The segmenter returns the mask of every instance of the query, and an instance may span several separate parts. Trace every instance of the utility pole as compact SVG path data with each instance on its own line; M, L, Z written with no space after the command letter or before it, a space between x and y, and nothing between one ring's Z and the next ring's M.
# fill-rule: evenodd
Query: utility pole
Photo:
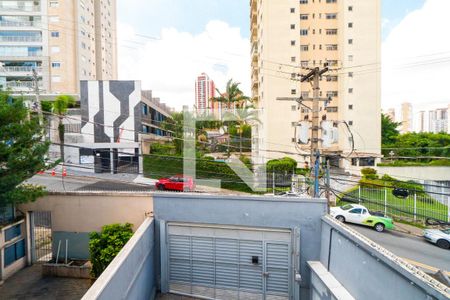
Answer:
M329 71L328 64L325 64L324 68L322 69L318 67L311 69L307 75L297 74L301 77L300 82L311 82L313 90L313 98L304 99L303 97L298 98L286 97L280 97L276 99L279 101L296 101L299 105L305 107L312 112L312 125L311 130L312 130L310 142L311 146L310 155L310 167L315 168L314 173L315 180L314 189L311 189L311 196L315 197L319 197L318 192L319 169L320 167L319 131L321 130L320 123L320 102L328 102L332 100L329 98L320 98L320 79L322 75ZM309 107L302 103L305 101L312 101L312 107Z

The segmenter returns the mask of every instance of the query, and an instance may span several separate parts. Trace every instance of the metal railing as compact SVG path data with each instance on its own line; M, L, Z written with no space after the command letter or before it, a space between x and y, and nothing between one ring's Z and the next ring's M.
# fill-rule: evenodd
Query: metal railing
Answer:
M0 68L0 73L3 69L3 71L8 72L31 72L34 70L36 70L36 72L41 73L42 71L42 67L23 66L5 66L7 67Z
M32 81L23 81L21 82L7 82L6 85L7 88L30 88L30 89L34 88L34 82ZM41 82L39 82L39 87L41 87L43 86Z
M22 5L14 5L16 6L9 5L3 6L5 5L1 5L3 3L0 3L0 9L1 11L8 12L37 12L41 11L41 6L39 5L28 6Z
M42 37L40 36L0 36L0 42L42 42Z
M432 195L419 191L410 191L409 195L403 199L397 197L392 194L392 189L388 188L379 188L361 187L342 196L342 201L347 202L359 203L367 207L369 210L382 212L387 215L396 217L409 219L415 221L424 221L429 218L430 218L442 221L450 222L450 196L447 197L446 203L436 200Z
M42 25L42 23L41 22L29 21L0 21L0 27L41 27Z

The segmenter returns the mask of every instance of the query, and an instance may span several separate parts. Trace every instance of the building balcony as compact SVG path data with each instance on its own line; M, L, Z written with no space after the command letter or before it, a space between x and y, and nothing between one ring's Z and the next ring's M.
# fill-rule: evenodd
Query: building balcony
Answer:
M3 74L9 76L23 76L32 74L34 68L38 74L42 74L43 69L41 68L43 67L22 66L7 66L5 67L0 67L0 74Z
M34 89L34 82L32 81L12 81L6 83L6 88L15 91L29 91ZM43 86L42 82L39 82L39 87L42 88Z
M19 42L23 43L32 42L37 42L41 43L42 41L42 37L40 36L0 36L0 42Z
M5 12L11 12L16 14L20 13L29 12L40 12L41 10L41 6L39 5L23 5L19 4L13 5L13 1L12 0L10 5L5 5L10 1L4 1L0 2L0 11ZM20 1L19 3L24 3L24 1ZM29 1L29 3L33 4L33 2Z
M0 21L0 27L42 27L42 23L41 22L29 21Z

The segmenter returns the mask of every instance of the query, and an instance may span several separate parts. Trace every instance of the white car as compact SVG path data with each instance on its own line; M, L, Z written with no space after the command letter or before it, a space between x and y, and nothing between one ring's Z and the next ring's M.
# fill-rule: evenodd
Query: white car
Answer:
M394 227L392 219L379 215L372 215L366 207L361 205L355 204L349 204L339 207L334 207L330 208L330 215L338 220L342 222L346 222L358 224L374 228L378 232L382 232L386 229L393 229Z
M428 229L424 230L424 238L428 241L435 244L439 247L445 249L450 249L450 228L441 230L437 229Z

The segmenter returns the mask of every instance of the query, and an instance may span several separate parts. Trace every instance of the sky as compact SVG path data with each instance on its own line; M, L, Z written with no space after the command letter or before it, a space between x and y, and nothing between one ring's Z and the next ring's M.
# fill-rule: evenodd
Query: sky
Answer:
M204 71L212 77L219 89L223 89L227 80L231 78L241 83L243 91L250 95L249 0L118 0L119 79L133 79L142 80L143 88L153 90L155 95L171 106L179 109L183 105L193 105L195 77ZM450 41L446 28L450 28L450 19L446 16L450 8L450 0L382 0L382 13L383 38L382 47L382 104L384 108L393 107L398 108L402 102L411 102L418 110L450 102L450 96L443 88L448 81L446 72L450 66Z

